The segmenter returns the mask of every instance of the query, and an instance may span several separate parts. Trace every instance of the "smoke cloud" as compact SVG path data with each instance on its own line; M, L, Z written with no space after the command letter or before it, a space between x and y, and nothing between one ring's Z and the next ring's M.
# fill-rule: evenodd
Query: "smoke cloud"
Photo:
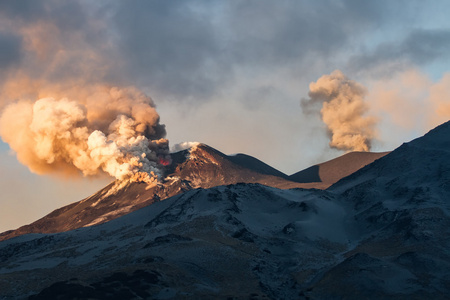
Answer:
M130 83L123 71L124 67L109 34L109 27L104 23L103 6L90 6L78 1L59 2L51 0L45 3L30 1L19 3L2 3L0 13L0 26L10 35L0 34L0 44L12 50L0 58L0 65L5 67L0 70L0 136L16 153L19 160L33 172L40 174L50 173L91 176L105 173L121 180L125 179L151 182L162 175L162 166L170 162L168 142L165 138L165 127L161 124L152 99L135 87L128 87ZM3 59L11 63L2 64ZM19 53L15 57L10 53Z
M201 143L197 142L183 142L176 144L171 147L170 152L174 153L177 152L181 151L198 146Z
M95 175L104 172L120 180L126 179L150 182L162 175L161 165L170 161L168 142L164 137L166 133L164 125L160 124L160 119L152 99L134 87L122 88L102 86L87 87L78 93L71 91L71 98L44 97L35 101L21 100L11 103L4 108L0 117L0 136L17 154L18 159L32 171L39 174L58 172L69 174L77 174L81 173L85 176Z
M376 136L375 131L376 119L371 116L367 116L368 106L363 99L367 93L365 87L355 81L348 79L340 70L336 70L329 75L324 75L315 82L310 83L309 99L302 100L302 106L305 113L320 113L322 120L325 124L330 138L329 146L338 150L353 151L370 151L372 141Z

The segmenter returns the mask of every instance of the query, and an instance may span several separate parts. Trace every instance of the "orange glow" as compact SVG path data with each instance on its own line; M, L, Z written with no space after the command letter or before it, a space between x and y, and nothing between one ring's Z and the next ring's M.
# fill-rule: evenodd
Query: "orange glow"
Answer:
M160 157L159 160L159 164L164 165L162 166L166 166L170 165L171 162L169 162L171 161L162 157Z

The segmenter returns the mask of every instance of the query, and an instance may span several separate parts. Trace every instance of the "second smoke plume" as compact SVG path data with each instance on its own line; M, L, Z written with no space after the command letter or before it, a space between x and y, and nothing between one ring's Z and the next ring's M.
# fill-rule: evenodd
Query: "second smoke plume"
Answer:
M325 123L330 139L330 147L346 151L370 151L372 141L375 137L375 132L376 118L366 115L368 107L364 100L366 93L365 87L355 81L348 79L341 71L337 70L328 75L324 75L315 82L310 83L309 99L302 100L302 106L305 113L315 113L320 112L321 119Z

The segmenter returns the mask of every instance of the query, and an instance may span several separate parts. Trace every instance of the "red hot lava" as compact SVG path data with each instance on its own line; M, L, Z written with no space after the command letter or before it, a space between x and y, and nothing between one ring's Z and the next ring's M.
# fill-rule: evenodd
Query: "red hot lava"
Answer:
M159 160L159 164L164 165L162 166L166 166L170 165L171 162L169 162L171 161L162 157L160 157Z

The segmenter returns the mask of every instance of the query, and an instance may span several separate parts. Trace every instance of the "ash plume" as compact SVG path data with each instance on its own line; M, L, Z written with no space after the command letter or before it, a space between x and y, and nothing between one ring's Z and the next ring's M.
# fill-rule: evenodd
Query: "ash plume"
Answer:
M376 119L371 116L367 116L368 106L363 99L367 93L365 87L355 81L348 79L340 70L335 70L331 74L322 76L315 82L310 83L309 99L302 99L302 107L305 114L312 114L320 113L321 119L325 123L330 139L329 146L338 150L353 151L370 151L372 141L376 136L375 131Z
M34 100L21 100L10 103L4 108L0 116L0 136L17 154L18 159L32 171L39 174L58 172L69 174L77 174L81 173L85 176L95 175L104 172L120 180L125 179L150 182L162 175L161 161L165 162L170 161L168 142L165 138L165 127L161 124L152 99L134 87L122 88L103 86L88 87L78 93L72 91L69 97L54 97L50 96Z
M100 19L91 17L101 12L101 7L93 8L80 1L50 2L5 3L0 12L0 24L3 30L11 33L10 43L19 54L7 67L0 70L0 136L17 155L18 159L32 171L39 174L52 173L90 176L105 173L118 179L151 182L162 175L162 166L170 163L168 141L164 138L166 133L151 98L135 87L128 87L130 83L122 71L123 64L108 34L108 29ZM17 10L16 4L29 8L24 10Z

